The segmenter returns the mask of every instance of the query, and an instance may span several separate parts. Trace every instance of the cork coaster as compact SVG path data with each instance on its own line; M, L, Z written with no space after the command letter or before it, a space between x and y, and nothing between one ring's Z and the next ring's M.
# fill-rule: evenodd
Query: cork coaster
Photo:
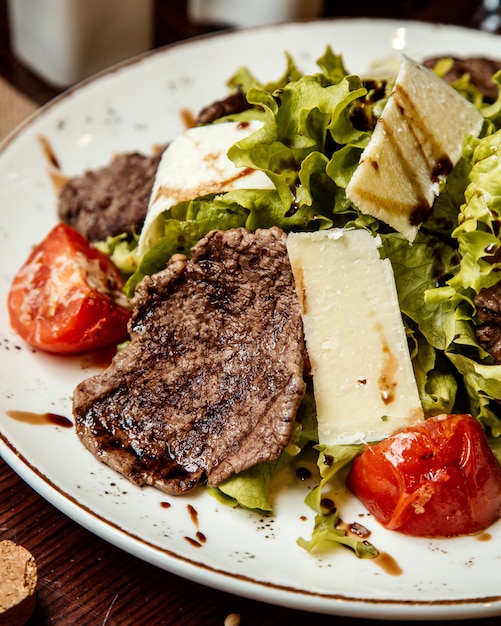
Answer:
M37 104L19 92L0 76L0 140L25 119L29 115L38 108Z
M33 612L36 600L37 569L34 557L23 547L8 540L0 541L0 626L20 626L26 623Z

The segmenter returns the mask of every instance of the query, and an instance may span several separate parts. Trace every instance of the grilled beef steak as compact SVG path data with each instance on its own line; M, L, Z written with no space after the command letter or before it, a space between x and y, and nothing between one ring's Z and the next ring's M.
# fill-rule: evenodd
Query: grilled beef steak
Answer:
M305 390L303 371L305 353L300 310L286 248L286 235L277 227L252 233L244 229L214 231L195 245L190 261L179 255L172 259L167 268L141 282L132 301L133 311L130 323L131 343L117 354L107 370L82 382L74 393L74 411L77 433L85 445L99 458L137 484L150 484L175 495L190 490L206 475L209 486L216 486L224 479L263 461L277 458L289 441L294 420Z
M135 152L117 155L109 165L95 170L90 170L81 175L69 179L60 192L58 203L58 213L61 220L77 230L91 241L105 240L109 236L114 236L124 233L139 233L147 213L150 196L157 168L161 155L145 156Z

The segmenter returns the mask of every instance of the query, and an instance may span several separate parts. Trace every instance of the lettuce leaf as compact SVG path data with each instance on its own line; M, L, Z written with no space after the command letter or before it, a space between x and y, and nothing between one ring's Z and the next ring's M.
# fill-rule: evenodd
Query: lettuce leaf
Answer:
M352 550L358 558L374 558L379 555L379 551L370 542L348 535L345 530L337 527L340 521L338 512L335 510L327 514L320 514L315 516L314 527L311 538L308 541L301 537L297 541L298 545L309 552L319 551L324 553L327 548L339 546L343 546Z
M498 85L498 96L495 102L486 104L484 103L479 107L487 123L487 127L484 134L491 134L501 128L501 69L492 77L493 82Z
M465 193L465 202L461 208L458 225L451 235L458 241L461 258L460 271L447 283L458 292L466 295L471 291L478 293L481 288L491 286L498 282L501 269L501 262L496 260L496 253L501 245L499 237L499 216L501 212L501 131L480 139L470 138L465 147L465 151L471 162L470 182Z
M305 205L312 206L313 202L312 186L310 185L311 171L321 175L325 172L332 149L327 146L328 142L334 142L333 146L350 143L361 148L368 142L369 134L354 127L350 119L351 104L367 91L359 78L347 76L334 84L325 84L326 76L318 74L303 77L286 85L281 91L272 93L262 89L252 88L247 94L247 100L265 112L265 122L261 129L233 145L228 152L229 158L239 167L247 167L263 170L274 184L282 203L284 215Z
M430 344L437 349L443 350L447 345L447 339L450 333L446 326L451 323L440 306L428 303L425 299L426 290L435 288L440 277L448 275L458 261L456 250L439 239L419 232L413 244L409 244L407 238L395 233L382 236L384 254L390 259L394 273L400 307L403 314L415 323Z
M493 363L492 357L479 346L475 336L475 328L478 323L474 302L474 298L482 288L492 286L499 281L501 268L499 229L499 216L501 212L501 130L481 138L467 138L462 155L469 161L470 170L463 203L460 208L457 225L450 238L457 241L459 262L452 276L442 286L428 289L425 293L425 304L443 312L443 335L440 346L460 377L468 399L467 408L484 426L488 434L494 437L501 436L501 418L497 401L501 396L501 366Z
M344 225L353 220L363 226L378 227L373 219L362 217L346 198L344 190L353 172L361 152L370 139L371 131L358 129L353 122L353 112L368 91L359 77L348 75L340 57L328 47L318 62L321 71L312 75L302 75L288 55L286 73L277 81L263 85L243 67L230 81L231 88L244 90L252 108L238 116L259 117L264 123L260 129L231 147L227 155L237 166L259 169L266 173L274 185L273 189L242 189L196 199L188 203L181 203L164 212L154 223L159 235L158 242L139 259L137 269L127 283L126 292L131 297L138 282L146 275L157 272L165 266L172 254L181 253L189 256L190 248L202 237L213 229L226 229L243 226L251 230L277 225L287 232L294 230L314 230Z
M360 445L341 445L331 446L319 445L314 447L319 452L317 463L321 479L319 485L312 490L304 501L316 512L320 514L325 513L325 507L321 506L324 495L324 489L327 485L339 472L350 464L362 451L364 446Z
M282 453L277 459L260 463L243 472L229 477L216 488L207 488L210 494L224 504L231 506L238 506L256 511L264 515L272 515L273 507L270 497L270 484L272 480L282 469L293 461L304 448L312 443L318 443L315 404L311 387L306 393L303 399L297 415L291 440Z
M455 366L460 374L469 399L469 410L483 425L490 436L496 438L501 435L501 420L499 416L499 410L494 410L501 395L501 365L483 364L463 354L452 351L447 351L447 356Z
M468 100L480 108L483 103L483 96L476 86L471 82L469 73L465 72L464 74L452 82L452 86ZM443 57L445 58L438 59L432 70L443 79L454 64L454 59L451 57Z
M228 81L231 89L244 91L252 108L229 118L263 120L261 129L232 146L227 154L237 166L264 170L275 189L263 190L243 189L197 199L171 208L157 220L162 237L143 257L126 287L130 296L141 277L162 269L174 253L190 254L191 247L210 230L243 226L252 230L276 225L287 231L342 227L365 228L382 234L384 253L392 262L401 310L409 341L420 398L427 415L453 412L464 399L460 387L465 389L471 412L482 421L501 460L501 424L494 400L501 397L501 366L495 366L476 343L474 295L483 287L496 283L501 265L496 259L501 211L501 167L498 163L501 138L495 131L501 124L501 98L486 106L465 75L454 86L481 109L486 118L484 139L467 138L462 158L442 186L440 195L412 245L397 233L389 233L375 219L361 214L347 199L344 191L371 136L372 128L386 101L393 81L369 85L346 71L341 57L328 48L317 62L321 72L304 76L288 54L284 74L277 80L264 85L243 67ZM273 509L270 487L274 478L306 446L317 442L314 404L311 394L306 394L291 442L279 459L261 464L228 479L210 493L223 503L271 514ZM345 536L335 510L326 512L321 503L330 482L340 475L360 452L363 446L337 446L330 448L317 446L321 482L305 500L317 514L311 540L299 539L298 544L310 551L326 545L347 544L360 558L377 556L377 550L366 542ZM448 70L446 61L434 69L439 73ZM495 78L500 83L501 71Z
M448 315L442 306L425 302L425 295L428 290L435 288L438 278L449 274L457 262L457 251L450 245L433 236L419 232L413 244L409 244L406 238L396 233L382 235L384 255L389 258L392 264L400 307L407 332L414 371L422 405L426 415L434 415L451 412L455 404L458 385L453 368L443 356L443 351L447 346L448 336L455 331L454 316Z
M125 233L115 236L111 236L103 241L95 242L93 245L102 252L110 257L115 265L125 277L129 277L137 270L138 264L137 254L138 240L138 236L131 236Z
M125 292L128 297L132 297L136 286L144 276L153 274L164 268L173 254L183 254L189 256L191 248L204 236L213 229L229 229L244 226L248 216L248 211L240 205L230 202L220 203L217 197L211 196L181 203L164 212L156 218L155 227L159 229L162 234L153 247L146 251L139 261L137 269L126 283Z
M321 478L319 485L310 492L305 501L316 513L311 538L307 540L301 537L297 541L298 545L309 552L320 551L338 546L343 546L353 550L358 558L374 558L378 556L379 552L371 543L348 534L346 530L338 527L340 519L333 502L325 496L324 490L334 477L338 476L341 471L346 468L363 449L364 445L349 445L327 446L319 445L315 447L319 454L317 462ZM326 499L330 506L325 506Z
M253 75L247 66L242 66L228 79L227 84L231 91L240 91L246 94L252 88L256 87L264 89L271 92L284 87L290 82L299 79L303 74L297 67L293 58L288 52L285 51L286 67L282 75L278 79L263 84L257 77Z

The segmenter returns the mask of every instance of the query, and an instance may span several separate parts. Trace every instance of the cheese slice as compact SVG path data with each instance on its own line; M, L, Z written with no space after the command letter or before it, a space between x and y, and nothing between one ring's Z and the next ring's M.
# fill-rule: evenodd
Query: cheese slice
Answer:
M393 91L376 125L371 139L361 156L360 162L346 189L346 196L363 212L385 222L401 233L412 242L439 192L439 184L461 157L463 140L466 134L479 135L484 120L477 108L432 71L404 56L398 73Z
M380 239L361 229L334 229L310 233L292 233L288 235L287 247L301 304L307 350L311 364L320 443L327 445L361 443L381 440L401 428L419 423L424 419L399 306L392 267L388 259L381 259L379 253Z
M140 256L155 243L160 234L155 227L155 220L162 212L183 201L188 201L209 194L239 189L265 189L274 187L270 180L263 172L249 168L238 168L227 156L228 150L233 144L261 128L263 122L255 121L247 122L230 122L190 128L177 137L167 148L161 158L154 181L147 214L139 240L139 252Z

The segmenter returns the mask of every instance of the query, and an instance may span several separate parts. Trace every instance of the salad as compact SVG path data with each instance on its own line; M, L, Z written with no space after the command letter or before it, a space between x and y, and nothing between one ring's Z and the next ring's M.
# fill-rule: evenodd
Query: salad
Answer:
M102 243L99 247L127 276L124 291L130 298L140 279L161 269L172 255L181 252L189 256L189 249L208 231L242 226L252 230L277 226L287 232L339 228L362 228L381 237L384 256L392 262L401 311L411 349L415 376L424 412L429 418L446 414L471 414L484 430L490 449L501 463L501 414L497 399L501 397L501 366L479 342L474 331L479 324L475 296L497 284L501 261L498 254L498 215L494 208L499 194L497 153L501 142L501 99L488 105L465 76L453 86L480 109L485 121L479 137L465 136L461 159L443 182L431 213L424 220L413 244L378 220L360 212L347 198L345 191L393 87L393 79L365 80L346 71L342 58L328 49L318 62L319 73L303 76L290 56L283 76L275 82L263 85L243 67L228 83L231 89L244 91L251 106L245 111L218 119L215 123L261 121L263 130L232 146L228 155L237 165L265 171L273 184L273 189L245 189L199 197L178 204L164 213L156 224L158 235L155 242L141 257L137 256L137 238L117 237ZM279 460L262 464L229 479L211 492L224 502L268 513L273 512L267 489L272 476L305 447L317 444L313 391L306 393L297 421L297 431ZM335 474L344 470L362 452L362 446L338 446L319 450L321 484L307 499L318 515L311 542L300 540L307 550L326 540L347 544L360 556L375 556L376 548L337 529L339 518L334 505L327 505L321 491ZM449 64L446 58L435 69L444 74Z

